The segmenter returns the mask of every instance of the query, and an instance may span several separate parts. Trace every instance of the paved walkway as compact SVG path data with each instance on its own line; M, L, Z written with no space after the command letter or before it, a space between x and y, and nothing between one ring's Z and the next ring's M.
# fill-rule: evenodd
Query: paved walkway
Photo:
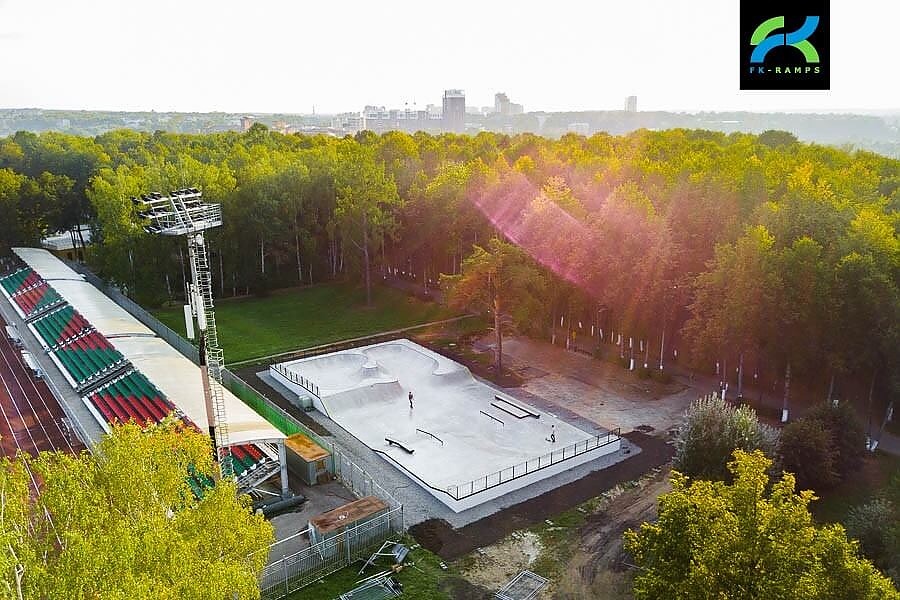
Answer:
M889 454L896 456L900 456L900 436L895 435L885 431L881 433L877 449Z
M648 380L640 380L613 364L597 360L584 354L568 351L561 347L523 337L504 339L504 356L510 366L525 371L527 380L519 392L510 390L513 394L534 395L577 415L605 429L621 428L622 432L651 429L658 431L667 431L676 425L692 400L713 390L706 388L704 382L679 381L672 384L664 385Z

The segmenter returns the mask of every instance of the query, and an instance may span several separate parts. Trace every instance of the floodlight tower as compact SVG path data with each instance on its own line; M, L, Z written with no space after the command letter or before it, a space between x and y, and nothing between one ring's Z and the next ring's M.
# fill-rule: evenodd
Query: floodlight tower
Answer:
M157 193L146 194L131 200L141 208L140 216L150 221L144 229L149 233L170 236L184 236L188 247L192 279L188 293L189 305L185 306L186 327L189 337L193 338L193 318L197 323L200 366L209 432L218 462L221 476L227 478L233 475L221 375L224 364L223 352L218 343L213 301L211 275L204 235L204 231L222 225L221 204L202 202L202 192L194 188L187 188L171 192L167 197Z

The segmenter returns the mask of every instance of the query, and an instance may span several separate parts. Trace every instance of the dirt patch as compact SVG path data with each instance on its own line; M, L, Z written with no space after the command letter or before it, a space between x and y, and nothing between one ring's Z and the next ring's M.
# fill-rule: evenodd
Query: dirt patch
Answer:
M528 527L574 507L621 483L638 479L652 469L668 462L674 454L674 450L665 440L637 432L631 432L622 436L641 448L642 452L602 470L591 473L579 480L560 487L484 518L459 529L454 529L444 520L431 519L412 527L410 532L422 546L448 560L459 557L477 548L491 545L514 531Z
M443 580L439 585L439 589L446 594L453 600L493 600L494 596L494 592L474 584L461 577L456 576L452 576Z
M637 485L612 490L609 500L603 503L596 512L588 516L587 521L578 533L576 550L567 562L567 567L554 582L555 598L565 600L628 598L630 594L630 572L626 566L627 558L623 548L623 534L626 530L638 527L642 522L655 520L658 496L671 490L668 480L668 469L662 469L659 473L640 481Z
M540 537L536 533L529 531L519 531L513 533L499 542L488 547L477 549L471 556L471 565L462 572L467 580L482 587L497 590L504 586L511 578L522 570L531 568L543 549Z

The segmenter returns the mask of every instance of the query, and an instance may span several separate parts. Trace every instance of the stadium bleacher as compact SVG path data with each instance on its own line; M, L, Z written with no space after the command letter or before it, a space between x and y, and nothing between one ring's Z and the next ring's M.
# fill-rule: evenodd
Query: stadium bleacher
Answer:
M54 289L45 282L43 280L35 286L18 291L11 296L13 300L20 308L27 321L49 309L65 302Z
M108 375L125 364L125 358L110 343L107 339L95 330L92 330L56 348L52 353L60 362L78 386L82 385Z
M14 294L35 286L43 280L30 267L24 268L20 268L14 272L0 279L0 284L11 297Z
M55 348L85 333L92 328L85 318L68 304L49 313L33 322L33 326L38 332L42 341L47 348Z
M26 267L18 269L10 274L0 278L0 287L3 291L17 306L26 321L34 318L57 306L65 304L65 300L45 281L31 268Z
M108 424L133 422L143 425L158 423L177 408L142 374L136 370L132 370L91 392L86 398ZM252 443L231 446L233 467L236 476L241 477L261 465L272 460ZM197 427L181 414L180 419L193 429Z
M132 420L139 424L157 423L176 409L139 371L131 370L124 375L102 386L87 396L97 410L110 425L117 422L124 423Z
M143 426L159 422L174 412L179 427L199 429L183 409L197 409L191 387L171 378L174 371L184 372L190 363L166 346L167 352L160 350L150 332L127 314L115 314L117 306L106 307L99 300L107 300L68 268L43 250L18 248L16 252L27 264L0 278L0 294L8 297L46 351L80 395L98 422L106 427L118 423L134 422ZM279 463L268 447L247 441L230 446L234 473L240 484L252 485L268 476ZM231 403L239 415L249 411L250 415L236 416L254 424L262 439L278 438L279 432L238 401ZM198 497L214 482L193 472L188 478L192 490ZM55 289L42 275L61 281L59 289ZM115 348L107 336L117 339ZM177 363L177 370L168 369Z

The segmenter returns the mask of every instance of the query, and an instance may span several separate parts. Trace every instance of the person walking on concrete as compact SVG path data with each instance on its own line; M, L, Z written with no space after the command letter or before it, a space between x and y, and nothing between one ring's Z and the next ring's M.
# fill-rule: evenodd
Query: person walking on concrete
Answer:
M413 408L413 395L412 391L409 391L408 397L409 403L409 407L411 411Z
M551 425L551 430L550 439L551 443L556 443L555 428L555 424Z

